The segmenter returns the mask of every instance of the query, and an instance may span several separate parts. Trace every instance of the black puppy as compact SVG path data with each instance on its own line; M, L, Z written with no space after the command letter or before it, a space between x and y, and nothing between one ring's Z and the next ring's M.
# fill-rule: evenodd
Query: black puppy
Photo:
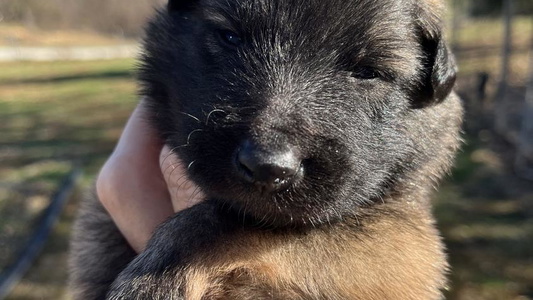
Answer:
M163 299L440 299L447 266L442 244L430 211L429 194L438 179L448 170L457 147L462 112L459 99L451 92L455 79L455 64L441 36L441 0L171 0L166 10L160 12L147 28L140 78L144 96L148 96L152 120L162 137L188 166L189 175L208 197L206 202L179 213L159 227L144 253L136 257L96 199L87 200L78 220L73 244L72 283L78 299Z

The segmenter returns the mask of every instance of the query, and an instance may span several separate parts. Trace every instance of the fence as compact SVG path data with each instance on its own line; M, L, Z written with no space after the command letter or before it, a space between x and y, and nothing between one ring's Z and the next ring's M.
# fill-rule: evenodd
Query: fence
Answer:
M484 108L485 113L490 116L491 124L494 132L514 147L515 172L520 176L533 180L533 17L532 13L533 3L524 1L512 0L484 1L484 5L479 1L473 1L453 0L452 4L451 37L453 47L460 56L463 51L459 33L461 28L469 18L480 18L480 14L485 17L500 18L502 32L499 51L500 55L498 60L499 66L496 70L479 70L476 86L470 91L475 94L469 101L479 101ZM526 49L520 49L515 42L517 36L515 28L518 18L529 20ZM494 79L496 88L487 100L487 83L490 77ZM527 70L517 77L513 68L519 65L528 66ZM524 39L524 31L519 38ZM482 31L477 34L487 34ZM524 56L524 52L530 54ZM523 54L518 54L519 50Z

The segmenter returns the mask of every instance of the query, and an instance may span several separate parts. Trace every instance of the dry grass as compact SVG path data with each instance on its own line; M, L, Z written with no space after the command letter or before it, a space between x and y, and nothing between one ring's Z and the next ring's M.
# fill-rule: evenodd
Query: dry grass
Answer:
M99 0L83 1L61 0L2 0L0 3L0 21L21 23L31 28L64 29L68 28L85 29L92 30L98 32L121 36L138 36L148 17L152 15L154 11L154 7L160 7L167 2L164 0L138 0L134 1L126 0Z
M61 30L44 30L36 28L31 28L17 24L9 24L3 23L0 27L0 46L9 46L13 47L28 46L52 46L56 47L67 46L88 46L111 45L127 43L131 43L131 40L116 37L106 36L89 31Z

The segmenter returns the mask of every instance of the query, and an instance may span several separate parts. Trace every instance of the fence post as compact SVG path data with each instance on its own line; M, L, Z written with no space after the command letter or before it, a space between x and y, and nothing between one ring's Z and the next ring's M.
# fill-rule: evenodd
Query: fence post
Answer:
M508 93L509 79L510 60L512 52L512 23L514 7L514 0L502 0L504 9L503 13L504 15L504 39L502 51L502 58L500 80L495 101L495 127L498 132L505 137L508 138L507 127L507 117L508 111L506 105Z
M533 29L532 27L529 56L529 77L526 86L526 92L523 112L521 129L519 139L516 163L516 169L518 174L529 179L533 179L533 101Z

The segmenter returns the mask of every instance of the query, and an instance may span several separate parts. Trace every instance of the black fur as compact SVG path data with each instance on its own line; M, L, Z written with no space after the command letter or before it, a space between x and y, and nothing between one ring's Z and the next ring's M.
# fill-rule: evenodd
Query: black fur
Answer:
M190 168L190 175L212 197L269 224L318 224L355 213L354 206L368 204L394 189L394 183L407 173L406 168L419 168L420 158L419 145L405 130L409 117L410 105L422 106L430 100L441 101L450 93L454 80L455 68L440 37L442 33L424 34L422 30L413 30L413 4L407 1L234 1L203 1L200 9L184 12L162 13L148 29L140 78L145 87L145 95L155 100L151 104L155 122L163 136ZM254 189L236 179L232 167L232 157L243 139L250 139L266 147L274 148L279 144L290 144L299 148L303 154L306 176L302 182L285 192L275 195L258 195ZM221 29L234 31L243 37L243 46L236 48L227 47L220 40L219 33ZM355 74L363 68L373 68L380 78L368 80L360 79Z

